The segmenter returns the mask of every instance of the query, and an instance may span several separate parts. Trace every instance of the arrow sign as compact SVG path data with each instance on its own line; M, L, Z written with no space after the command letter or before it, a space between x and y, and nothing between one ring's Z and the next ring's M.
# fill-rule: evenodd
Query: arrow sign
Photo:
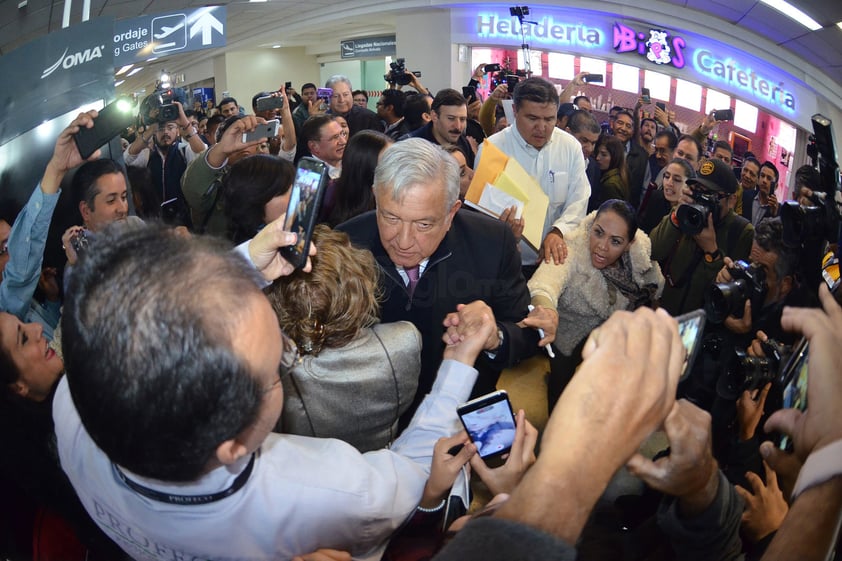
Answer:
M202 35L202 45L208 45L212 44L212 32L215 30L224 36L224 31L223 24L218 20L209 12L205 12L194 22L190 28L190 39L194 38L200 31Z

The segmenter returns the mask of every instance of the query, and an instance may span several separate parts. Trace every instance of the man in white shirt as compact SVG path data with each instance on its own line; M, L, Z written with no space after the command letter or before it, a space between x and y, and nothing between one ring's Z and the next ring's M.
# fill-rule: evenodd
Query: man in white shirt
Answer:
M100 527L136 560L195 559L284 560L325 547L349 551L358 559L380 559L388 537L412 514L422 497L436 440L457 432L456 407L468 397L477 373L470 365L497 327L490 317L482 319L464 341L448 346L435 384L408 427L391 448L363 454L341 441L271 433L284 406L279 374L283 345L277 317L257 284L293 272L276 249L295 243L296 235L282 231L282 219L270 224L243 249L262 278L238 256L206 237L185 238L155 225L104 234L95 249L81 259L68 288L65 309L66 376L56 391L53 408L60 461L84 506Z
M506 128L487 139L509 156L517 160L529 174L533 177L550 199L543 229L542 243L538 253L522 244L522 262L524 266L536 265L538 259L552 260L557 264L563 263L567 253L564 233L573 230L585 215L590 189L580 143L571 135L555 127L559 102L559 98L554 85L541 78L529 78L518 83L513 94L515 114L515 126ZM482 148L476 159L481 162Z

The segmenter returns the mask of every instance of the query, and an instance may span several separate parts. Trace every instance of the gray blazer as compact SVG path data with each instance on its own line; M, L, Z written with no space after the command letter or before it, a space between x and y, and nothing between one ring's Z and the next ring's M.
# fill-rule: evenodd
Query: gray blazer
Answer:
M284 407L277 430L284 433L329 438L337 438L349 443L362 452L384 448L397 437L397 424L400 416L412 402L416 392L420 367L421 336L412 323L402 321L377 325L364 330L344 348L324 348L318 356L307 356L282 375L284 394Z

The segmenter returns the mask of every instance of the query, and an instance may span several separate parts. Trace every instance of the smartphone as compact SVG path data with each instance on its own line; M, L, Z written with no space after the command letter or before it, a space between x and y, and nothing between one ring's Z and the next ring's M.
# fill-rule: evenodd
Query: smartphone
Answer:
M804 337L798 344L783 370L780 378L780 382L783 389L782 395L783 399L782 408L793 408L804 412L807 407L807 393L809 353L809 341ZM780 434L777 440L778 446L781 450L792 451L792 442L788 435Z
M279 96L274 96L271 95L260 97L256 100L255 105L256 112L261 112L279 109L283 108L283 98Z
M481 396L462 405L457 408L457 413L471 440L477 447L479 455L484 459L499 457L509 452L513 443L515 434L515 420L511 405L506 391L500 390Z
M291 81L287 81L286 83L285 81L285 90L288 90L293 88L292 83Z
M275 119L258 125L254 131L243 133L242 142L246 143L259 140L265 138L269 139L278 136L280 124L279 120Z
M281 255L296 268L303 268L306 264L313 231L317 222L318 213L328 179L327 165L311 157L302 157L298 164L285 218L284 229L297 234L298 238L295 245L280 248Z
M583 76L583 81L587 83L600 83L604 82L604 76L601 74L587 74Z
M462 88L462 94L466 99L469 106L472 103L476 100L476 88L472 86L466 86Z
M515 87L519 83L520 77L516 75L506 75L506 82L508 89L509 93L512 93Z
M332 88L317 88L317 98L321 99L328 100L332 97L333 93Z
M641 96L643 103L651 103L650 89L644 87L641 91Z
M99 111L92 128L82 128L73 136L81 158L87 159L99 148L121 133L135 122L135 116L133 104L129 99L120 97Z
M734 117L733 109L726 109L724 110L715 110L713 116L716 121L733 121Z
M703 309L699 309L679 316L675 318L678 323L679 334L686 352L685 356L685 360L679 380L682 381L689 375L700 348L706 320L706 315Z
M656 102L655 105L663 111L666 112L666 104L663 102Z
M493 63L489 64L486 64L483 69L485 73L496 72L500 71L502 67L499 63Z

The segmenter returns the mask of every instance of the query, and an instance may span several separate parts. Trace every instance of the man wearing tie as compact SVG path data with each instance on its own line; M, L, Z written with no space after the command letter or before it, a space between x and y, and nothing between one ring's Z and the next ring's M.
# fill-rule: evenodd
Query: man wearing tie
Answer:
M473 212L459 210L459 167L455 160L441 148L422 139L409 139L388 147L381 156L374 178L375 209L336 227L347 232L355 245L371 250L381 269L380 285L382 289L381 320L387 322L406 320L416 325L423 337L422 365L415 405L430 390L441 355L445 325L467 327L480 315L489 314L496 322L498 329L488 340L477 366L480 376L474 388L474 396L493 391L501 370L539 351L537 331L516 324L528 315L529 293L520 269L520 259L511 229L504 223ZM540 310L554 334L558 319L555 310Z

